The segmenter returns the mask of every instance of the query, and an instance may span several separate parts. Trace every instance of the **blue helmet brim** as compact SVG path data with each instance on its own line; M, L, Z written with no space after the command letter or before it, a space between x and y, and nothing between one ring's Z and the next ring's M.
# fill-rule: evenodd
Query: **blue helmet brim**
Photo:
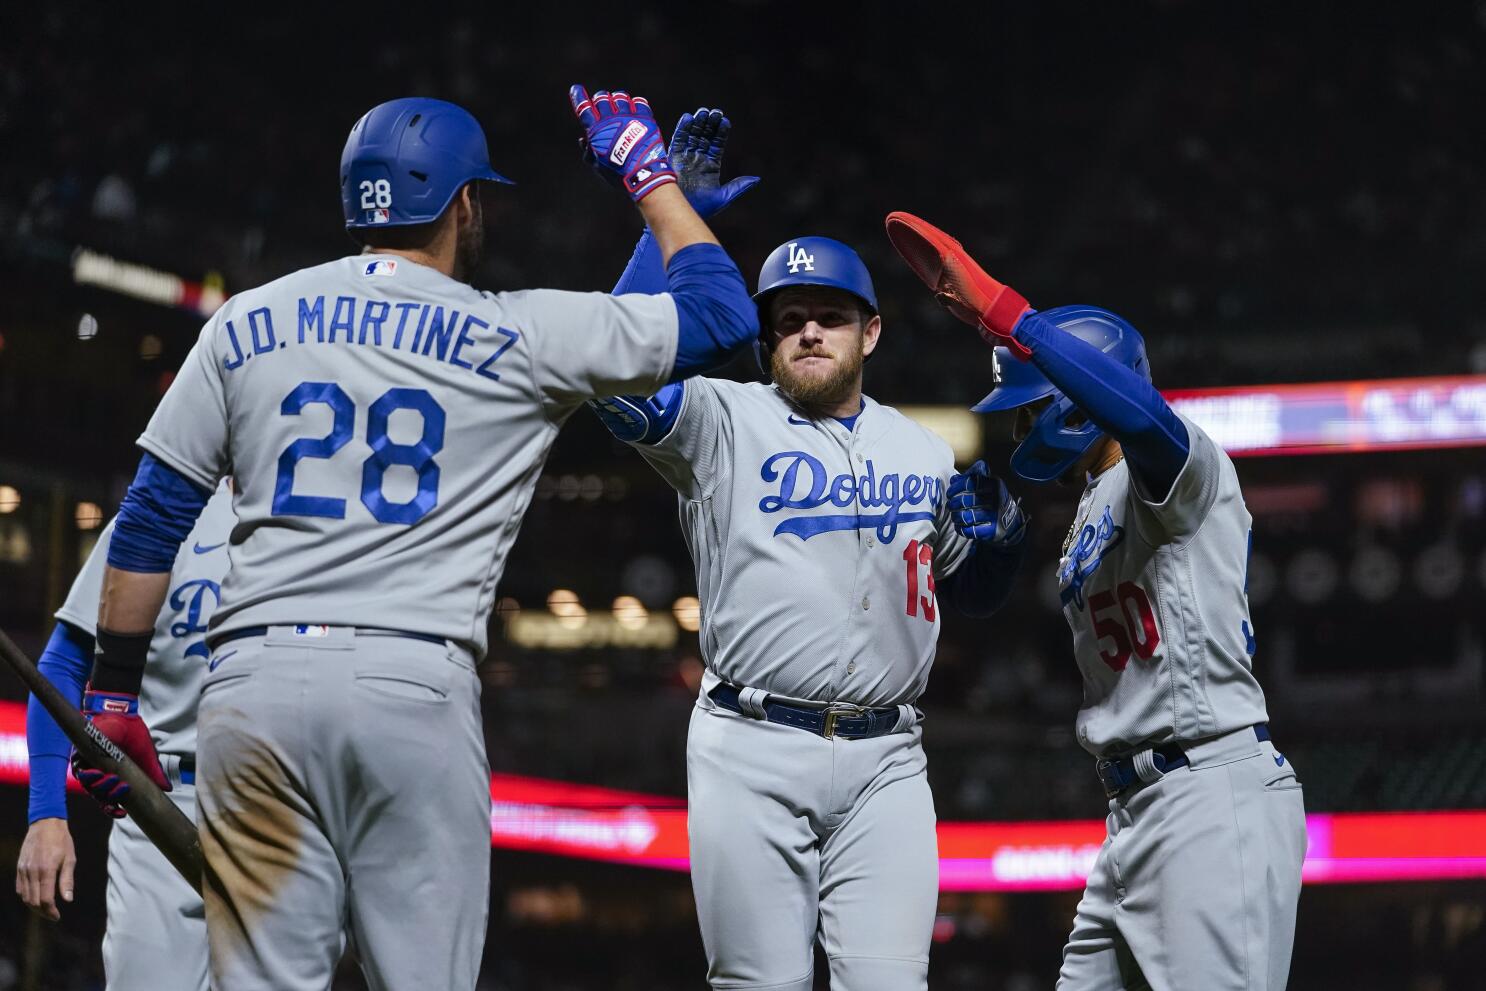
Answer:
M878 313L876 303L862 294L858 287L836 278L811 275L792 276L779 280L753 294L752 300L761 307L775 294L791 287L824 288L842 291L862 302L874 315Z
M1055 394L1058 390L1033 363L1015 358L1005 346L996 346L994 353L996 387L978 403L972 407L972 411L981 413L1011 410Z
M999 386L970 409L974 412L983 413L1015 409L1055 394L1057 390L1049 381L1039 385L1030 383L1016 386Z
M470 177L472 179L478 179L487 180L510 185L516 185L515 181L497 173L493 169L487 168L482 171L478 172Z

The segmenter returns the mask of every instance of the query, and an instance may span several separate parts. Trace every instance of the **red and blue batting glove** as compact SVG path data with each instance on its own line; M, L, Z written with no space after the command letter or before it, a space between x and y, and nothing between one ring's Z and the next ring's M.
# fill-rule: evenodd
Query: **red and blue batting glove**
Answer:
M1017 499L1012 497L1004 482L990 474L984 461L978 461L965 472L953 476L947 490L948 505L954 527L964 537L1002 549L1013 547L1021 542L1026 532L1026 518Z
M722 185L720 178L723 155L730 135L731 123L721 110L703 107L692 113L683 114L673 133L669 150L669 159L677 170L679 186L699 216L706 219L719 213L734 200L760 181L758 176L741 176Z
M887 233L896 250L945 307L957 318L977 328L988 343L1005 345L1021 360L1029 359L1031 351L1012 335L1021 318L1032 311L1025 298L986 273L957 240L933 225L909 213L898 211L889 214L886 219Z
M163 771L149 729L138 713L138 695L127 693L90 690L85 691L81 710L90 722L143 770L150 779L165 792L172 789ZM130 792L130 785L118 775L87 766L75 748L70 758L74 776L109 817L121 818L127 814L123 804Z
M636 203L660 186L678 181L676 172L668 158L663 136L647 100L619 91L599 91L590 97L583 86L575 85L570 88L571 105L586 134L581 142L585 152L585 160L607 180L622 187Z

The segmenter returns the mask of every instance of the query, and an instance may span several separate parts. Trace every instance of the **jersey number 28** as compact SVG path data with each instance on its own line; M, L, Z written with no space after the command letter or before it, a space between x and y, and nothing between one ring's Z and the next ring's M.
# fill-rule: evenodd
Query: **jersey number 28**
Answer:
M390 388L369 406L365 441L372 452L362 464L361 502L378 522L392 524L413 524L437 506L440 470L433 458L444 446L446 413L426 390L411 388ZM310 404L328 405L335 415L331 432L323 438L298 438L280 453L272 507L273 515L311 516L344 519L347 502L342 498L294 494L293 486L296 464L303 458L329 459L351 440L356 412L352 399L336 383L302 382L287 395L281 405L281 415L297 416ZM395 504L381 492L385 473L393 465L404 465L417 472L418 490L410 501ZM414 444L397 444L388 437L389 418L397 410L417 410L423 421L422 437Z

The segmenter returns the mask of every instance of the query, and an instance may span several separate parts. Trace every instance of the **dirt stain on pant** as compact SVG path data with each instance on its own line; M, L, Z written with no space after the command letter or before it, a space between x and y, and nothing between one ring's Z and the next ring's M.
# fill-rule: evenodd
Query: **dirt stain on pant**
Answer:
M241 710L223 709L212 713L210 728L203 723L202 736L210 735L210 762L203 762L199 787L198 825L205 862L204 895L210 951L215 961L225 962L255 952L253 934L257 923L273 914L286 882L298 869L308 812L302 795L292 786L285 759L272 744L251 732L252 722Z

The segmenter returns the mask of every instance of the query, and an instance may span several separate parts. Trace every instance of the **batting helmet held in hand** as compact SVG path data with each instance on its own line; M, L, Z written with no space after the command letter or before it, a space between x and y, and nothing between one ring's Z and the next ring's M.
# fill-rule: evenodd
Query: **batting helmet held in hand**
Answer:
M1010 411L1050 396L1054 401L1037 417L1029 434L1012 454L1011 467L1021 478L1036 482L1046 482L1058 479L1075 464L1103 433L1031 362L1015 359L1007 347L997 346L994 353L996 385L992 392L972 408L976 412ZM1063 330L1104 352L1151 381L1143 338L1134 327L1117 315L1102 308L1073 305L1042 311L1041 315Z
M464 184L476 179L512 184L492 169L485 134L471 113L454 104L432 98L404 98L383 103L370 110L353 126L342 153L340 172L343 211L347 230L420 224L437 220Z

